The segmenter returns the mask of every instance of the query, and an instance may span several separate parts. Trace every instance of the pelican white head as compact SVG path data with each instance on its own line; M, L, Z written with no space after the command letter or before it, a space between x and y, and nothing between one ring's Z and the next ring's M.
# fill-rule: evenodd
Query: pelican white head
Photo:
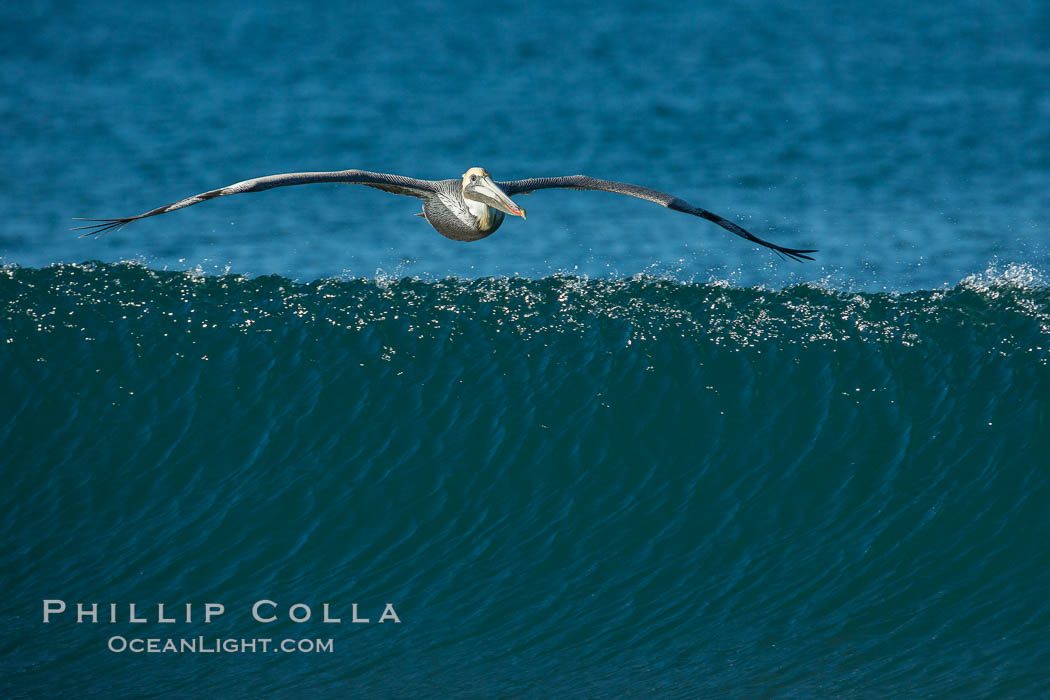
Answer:
M525 218L526 214L525 210L517 205L506 193L496 185L491 176L485 169L478 167L472 167L462 175L462 194L465 200L478 202L508 214Z

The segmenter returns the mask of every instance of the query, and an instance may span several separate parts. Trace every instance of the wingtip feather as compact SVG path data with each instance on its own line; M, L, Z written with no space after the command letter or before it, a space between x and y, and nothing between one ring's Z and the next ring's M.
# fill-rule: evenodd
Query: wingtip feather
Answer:
M92 236L100 236L112 231L119 230L135 219L133 218L105 219L93 219L74 217L73 220L78 221L90 221L95 223L70 228L71 231L79 231L83 230L86 232L79 236L80 238Z

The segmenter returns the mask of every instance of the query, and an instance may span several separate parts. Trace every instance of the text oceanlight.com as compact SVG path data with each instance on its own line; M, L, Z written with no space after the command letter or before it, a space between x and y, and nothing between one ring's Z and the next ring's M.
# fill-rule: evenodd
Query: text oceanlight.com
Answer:
M139 628L129 635L125 630L113 629L106 643L107 649L113 653L146 654L182 653L201 654L273 653L334 653L334 640L330 638L227 637L211 635L195 635L191 632L185 636L165 634L181 625L211 625L227 614L227 605L215 602L205 603L156 604L79 602L69 603L60 599L42 600L42 622L49 625L61 621L78 625L130 625ZM401 620L393 604L365 606L354 603L337 607L329 603L312 606L303 602L284 606L270 599L259 599L249 606L235 608L235 616L245 623L266 626L283 621L301 625L309 622L323 626L348 624L353 625L391 624L399 625ZM144 630L159 625L163 632L156 628Z
M108 638L107 646L109 651L117 653L207 653L211 654L258 653L276 652L283 653L332 653L334 649L333 639L293 639L289 638L277 640L269 638L206 638L202 636L194 638L128 638L119 635Z

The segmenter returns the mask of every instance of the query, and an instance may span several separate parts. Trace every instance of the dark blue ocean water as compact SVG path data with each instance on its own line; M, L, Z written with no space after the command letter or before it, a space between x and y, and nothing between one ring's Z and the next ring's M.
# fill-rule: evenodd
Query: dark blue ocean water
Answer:
M838 695L1037 696L1050 687L1050 553L1045 544L1050 496L1050 11L1043 3L755 3L699 5L612 3L592 8L537 2L505 7L437 4L27 3L0 6L0 470L0 619L0 685L5 696L671 696ZM500 179L580 173L667 190L785 246L821 249L814 263L784 261L704 221L610 193L542 191L523 199L530 214L476 244L447 241L416 216L418 201L345 184L293 187L206 202L91 241L70 233L71 217L125 216L249 177L287 171L359 168L434 179L455 177L478 164ZM143 653L108 651L112 639L332 639L331 653ZM75 623L75 603L118 604L118 622ZM278 621L265 625L250 616L256 600L277 602ZM71 610L43 623L46 599L63 599ZM311 606L310 622L288 621L294 603ZM179 611L174 624L157 621L157 603ZM223 603L226 613L205 625L207 602ZM377 623L389 602L401 621ZM324 603L343 624L322 623ZM149 622L128 622L132 602Z
M1046 212L1050 205L1050 11L1044 3L928 2L757 2L705 5L606 3L592 8L534 1L500 8L451 7L446 3L324 4L234 3L23 3L0 8L0 144L3 260L24 265L131 259L159 268L283 275L306 281L332 275L545 275L560 272L623 276L645 271L704 281L713 275L744 285L825 278L871 290L939 287L984 269L991 260L1047 266ZM819 265L786 265L705 222L611 194L547 191L527 197L528 221L511 221L482 245L451 245L415 216L417 201L338 184L286 189L212 202L140 224L97 242L69 235L70 217L125 216L242 179L277 172L358 168L436 179L455 177L476 164L502 179L577 173L650 185L714 210L785 246L821 248Z

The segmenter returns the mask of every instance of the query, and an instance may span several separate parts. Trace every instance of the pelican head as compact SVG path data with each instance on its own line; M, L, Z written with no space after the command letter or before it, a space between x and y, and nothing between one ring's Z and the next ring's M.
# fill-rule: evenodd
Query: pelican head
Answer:
M472 167L462 175L462 194L465 199L479 202L508 214L525 218L526 212L512 201L496 184L489 173L485 169L478 167Z

